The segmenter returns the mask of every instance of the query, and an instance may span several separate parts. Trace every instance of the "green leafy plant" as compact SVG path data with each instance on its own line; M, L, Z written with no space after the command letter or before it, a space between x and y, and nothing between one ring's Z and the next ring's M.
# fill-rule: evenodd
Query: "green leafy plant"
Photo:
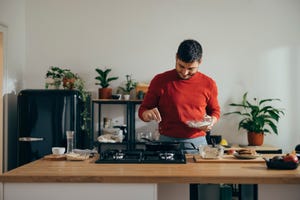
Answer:
M59 89L61 85L64 74L64 70L60 68L55 66L51 66L47 72L45 77L46 79L45 87L46 89L50 88Z
M129 94L131 90L135 89L135 88L137 84L137 82L134 82L131 75L126 75L126 80L125 87L120 86L119 89L121 89L125 94Z
M64 70L60 68L55 66L51 66L49 70L48 70L46 74L46 78L51 78L56 79L54 78L62 79L64 74Z
M279 120L281 115L285 115L282 109L275 108L272 106L267 104L267 102L278 101L280 101L280 99L263 99L259 101L258 100L257 98L254 98L254 103L249 102L247 99L247 92L243 95L242 102L240 103L233 103L229 104L230 106L243 108L242 109L242 111L237 111L225 113L224 115L227 115L234 114L242 116L242 120L239 123L238 129L242 128L248 131L248 132L263 133L271 133L271 129L275 134L278 134L277 124Z
M89 125L91 121L90 112L89 107L90 109L90 100L91 94L85 90L84 82L78 75L77 78L75 82L74 83L74 88L79 91L81 100L82 100L83 104L83 110L81 111L82 121L81 126L81 130L87 133L91 132L90 131Z
M107 88L110 84L110 82L118 79L118 77L108 77L108 75L111 71L111 69L107 69L103 70L99 68L97 68L95 69L98 74L98 76L94 78L100 82L95 84L98 85L99 85L103 88Z

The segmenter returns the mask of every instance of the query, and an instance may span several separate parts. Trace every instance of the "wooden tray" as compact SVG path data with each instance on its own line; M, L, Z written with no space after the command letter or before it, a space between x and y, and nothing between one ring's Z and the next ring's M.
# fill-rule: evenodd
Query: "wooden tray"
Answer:
M55 161L62 161L66 160L66 155L57 155L52 154L44 156L45 161L46 160Z
M198 163L263 163L265 162L263 158L261 157L260 157L253 159L238 159L232 155L224 155L222 158L218 159L204 159L199 155L194 155L193 157L195 162Z

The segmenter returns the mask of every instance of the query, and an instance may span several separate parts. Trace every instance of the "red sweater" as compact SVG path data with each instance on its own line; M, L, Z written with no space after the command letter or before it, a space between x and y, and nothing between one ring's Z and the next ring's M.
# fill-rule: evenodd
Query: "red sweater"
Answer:
M193 138L201 136L205 136L205 132L194 128L189 128L186 124L187 121L192 120L200 121L207 114L216 117L218 120L220 116L220 108L217 97L218 95L217 87L215 81L209 77L199 72L198 72L189 79L187 80L180 79L175 69L160 74L156 75L151 82L147 93L139 109L139 116L142 120L142 113L146 110L157 107L161 114L162 120L159 124L159 130L160 134L177 138Z

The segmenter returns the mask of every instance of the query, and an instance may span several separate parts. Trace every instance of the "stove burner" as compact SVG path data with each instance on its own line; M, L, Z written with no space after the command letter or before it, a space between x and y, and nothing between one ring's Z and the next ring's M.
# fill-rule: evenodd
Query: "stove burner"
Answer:
M115 152L117 153L113 154L113 158L116 160L124 159L125 153L121 152Z
M150 163L171 163L169 164L176 163L186 163L185 154L181 151L155 151L135 150L131 151L125 150L105 150L107 151L102 152L99 159L95 162L98 163Z
M176 154L168 152L163 152L165 153L159 153L159 157L163 160L174 160L175 159L174 156Z

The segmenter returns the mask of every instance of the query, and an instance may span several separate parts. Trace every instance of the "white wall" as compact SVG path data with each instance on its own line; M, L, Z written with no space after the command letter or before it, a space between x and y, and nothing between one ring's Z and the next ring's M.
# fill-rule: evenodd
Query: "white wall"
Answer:
M5 28L4 43L5 41L4 50L4 75L3 84L4 106L4 159L5 161L4 166L5 170L14 168L16 166L17 142L16 128L17 128L16 110L17 94L22 86L22 74L23 68L25 64L25 0L0 0L0 24Z
M279 122L279 136L271 135L266 137L265 144L273 144L281 147L288 152L300 143L300 139L297 115L300 111L299 100L299 88L300 46L300 1L294 0L229 0L225 1L209 0L154 0L150 1L130 0L114 0L110 1L100 0L26 0L26 63L24 73L24 88L44 88L44 76L50 65L66 66L78 73L85 79L88 88L96 95L97 88L94 84L95 67L107 66L113 69L113 74L121 77L111 85L115 88L124 80L126 74L132 74L137 81L150 81L153 76L158 73L174 67L174 59L178 44L184 39L193 38L201 42L204 49L204 58L200 70L214 78L219 86L219 98L223 113L229 110L228 103L239 100L245 91L249 91L249 96L263 98L279 98L283 101L278 105L285 108L286 116ZM222 117L218 125L214 128L213 133L221 134L231 142L240 143L246 143L246 135L237 132L237 119L233 117ZM115 109L112 113L107 111L107 115L115 117Z

